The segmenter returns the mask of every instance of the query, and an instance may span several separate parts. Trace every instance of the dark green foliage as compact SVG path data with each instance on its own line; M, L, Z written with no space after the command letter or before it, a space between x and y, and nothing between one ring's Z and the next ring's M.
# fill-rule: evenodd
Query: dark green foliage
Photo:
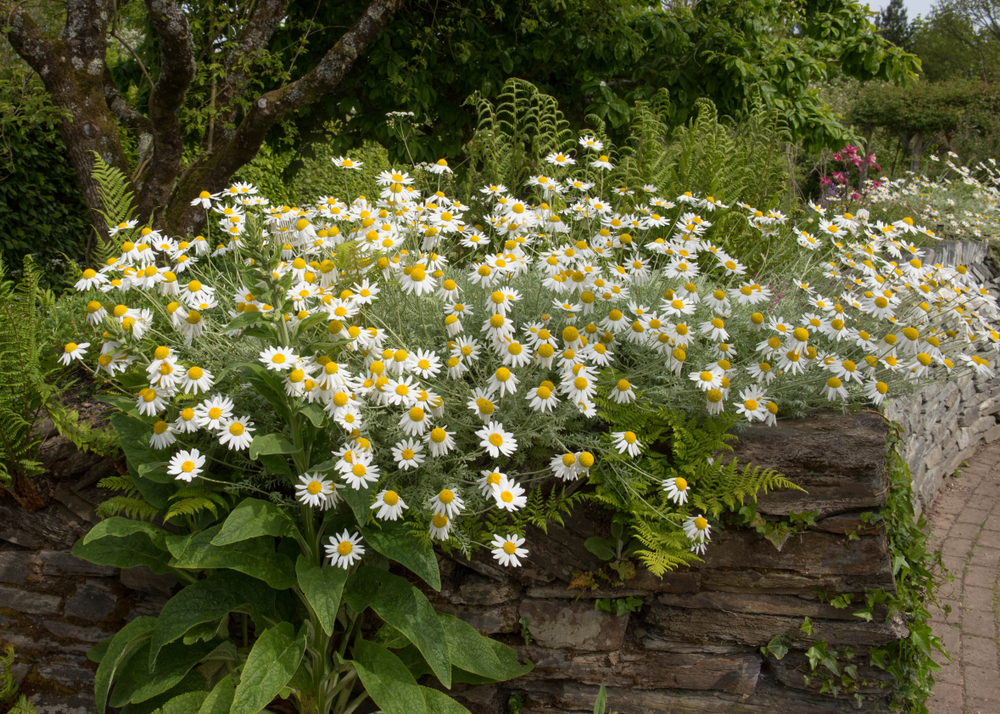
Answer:
M766 106L780 111L794 134L816 148L828 143L843 144L849 134L811 88L836 68L852 78L903 80L914 67L913 59L875 33L861 6L841 0L824 0L801 5L783 0L703 0L687 8L661 12L655 5L617 0L505 0L501 2L421 2L407 5L368 50L363 67L346 78L341 91L310 108L296 119L300 137L316 136L330 118L348 120L334 139L340 151L371 139L387 144L393 157L407 157L407 152L385 123L385 111L409 110L426 129L423 138L407 147L414 160L427 161L456 156L476 127L475 111L464 103L475 92L495 102L509 77L522 77L556 98L572 127L583 127L589 114L599 117L621 143L639 102L652 102L662 88L670 92L669 122L679 125L692 117L697 100L709 97L724 116L742 115L759 89ZM326 26L347 24L345 16L357 10L355 2L322 4L314 21ZM313 4L292 4L293 19L306 22L316 12ZM304 71L319 59L320 44L304 52L299 64Z
M0 259L0 485L8 484L14 475L33 476L43 472L41 465L34 460L40 440L32 434L32 428L45 406L45 376L42 371L36 338L37 320L37 299L40 274L30 257L24 260L24 278L17 286L7 279L6 267Z
M42 267L64 255L75 261L83 257L91 231L89 219L75 173L67 158L66 149L57 128L60 115L48 100L39 80L17 66L5 72L0 71L0 226L0 254L9 265L20 266L25 255L31 254ZM47 282L59 282L58 270L46 275Z

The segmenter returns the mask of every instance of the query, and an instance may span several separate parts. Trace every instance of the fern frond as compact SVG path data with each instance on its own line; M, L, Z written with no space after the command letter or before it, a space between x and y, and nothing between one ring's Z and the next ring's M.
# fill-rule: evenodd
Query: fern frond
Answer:
M153 506L140 497L120 496L115 496L99 504L96 509L97 515L103 518L119 515L135 520L152 521L159 515L159 511Z
M98 211L104 219L109 231L122 223L130 221L135 216L134 194L130 187L130 182L127 176L119 169L106 163L97 151L93 151L95 161L92 177L98 185L102 206ZM117 253L120 244L115 240L108 241L98 240L97 259L102 265ZM115 235L123 240L132 237L136 229L119 232Z
M164 517L165 522L177 516L194 516L206 510L211 512L213 516L218 517L220 506L224 512L229 510L229 503L223 494L215 491L213 486L190 486L178 490L171 498L177 500L170 507Z
M643 519L638 519L633 522L635 536L645 548L635 553L651 573L660 578L667 572L700 560L690 550L689 542L683 531L671 524Z

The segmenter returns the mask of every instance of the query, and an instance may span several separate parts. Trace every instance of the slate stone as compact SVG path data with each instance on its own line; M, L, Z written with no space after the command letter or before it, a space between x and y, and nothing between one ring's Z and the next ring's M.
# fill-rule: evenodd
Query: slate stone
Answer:
M29 590L23 590L7 586L0 586L0 608L8 608L20 613L42 615L49 615L57 613L61 600L58 596L33 592Z
M819 511L819 517L855 509L877 507L884 503L887 483L885 471L886 440L888 429L881 415L868 413L845 414L822 412L800 419L780 422L774 427L753 426L739 433L739 441L733 442L734 456L739 462L775 469L806 492L782 489L759 495L758 512L774 515L786 515L790 512Z
M629 619L628 615L620 617L595 609L592 603L539 600L527 599L520 604L520 616L529 618L528 630L539 646L575 650L600 651L616 650L621 647Z
M748 648L713 653L627 652L598 653L592 652L569 653L562 651L533 646L518 647L519 658L528 659L535 663L535 668L523 678L549 680L570 679L580 683L651 690L666 689L714 690L722 692L748 695L753 693L760 670L762 660L760 655Z
M23 585L25 581L33 572L30 566L35 554L23 551L8 551L6 552L0 552L0 583L6 583L18 585Z
M38 553L37 559L41 563L43 575L52 575L78 577L83 576L89 577L106 576L114 576L116 572L115 567L94 564L84 560L77 558L67 551L55 550L44 550Z
M110 615L115 609L117 605L117 598L110 593L106 585L90 580L78 586L75 593L67 600L64 610L64 615L94 622L102 620Z

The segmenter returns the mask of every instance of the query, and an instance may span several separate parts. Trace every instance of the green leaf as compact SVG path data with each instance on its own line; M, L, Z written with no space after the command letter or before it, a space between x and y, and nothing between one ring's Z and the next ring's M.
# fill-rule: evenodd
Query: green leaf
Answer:
M349 580L345 589L345 599L356 612L361 612L369 606L387 623L397 628L416 646L440 681L448 689L451 684L451 663L444 629L427 597L404 579L370 566L361 566Z
M275 433L256 436L252 441L249 448L249 457L255 461L259 455L290 454L298 453L298 449L283 436Z
M83 545L87 545L92 542L110 536L122 537L137 533L144 533L159 550L166 550L165 539L167 532L151 524L118 516L114 516L101 521L92 528L83 538Z
M240 682L236 689L231 714L257 714L279 694L294 674L303 656L306 644L304 627L297 637L292 623L284 622L265 631L254 645L244 666Z
M197 710L197 714L229 714L235 694L235 686L233 682L233 676L230 674L218 682L202 703L200 709Z
M386 714L428 714L428 710L423 692L412 675L400 659L383 647L373 642L359 639L354 648L354 665L365 690L380 709ZM433 714L437 714L437 710L431 710Z
M221 524L196 534L184 536L168 536L165 542L174 559L169 562L172 567L187 569L229 568L259 578L278 590L290 588L295 585L294 565L288 557L275 551L274 540L269 537L257 537L224 546L215 546L211 543L221 529Z
M289 516L275 504L255 498L246 498L230 513L218 535L210 543L215 546L222 546L260 536L271 536L278 537L286 535L294 524Z
M428 687L418 686L425 699L427 711L436 714L471 714L468 709L460 704L445 693Z
M110 698L110 704L114 707L121 707L130 702L140 703L168 691L184 679L188 672L216 647L218 640L210 642L200 642L190 646L180 642L173 643L164 648L157 660L155 668L149 667L149 642L144 643L121 669Z
M615 556L615 552L609 541L599 536L594 536L587 539L584 544L588 551L592 553L600 559L605 561L610 560Z
M296 573L299 586L311 607L316 614L326 635L332 635L349 570L342 568L329 566L324 568L308 560L300 554L296 563Z
M104 714L112 681L118 669L130 654L134 654L134 650L149 638L156 625L156 618L145 616L141 616L128 623L113 636L102 658L96 674L94 687L95 695L95 701L99 714Z
M405 566L438 592L441 588L440 571L433 547L422 542L412 534L402 522L386 521L361 529L366 543L379 553Z
M532 670L533 663L522 664L518 662L516 650L479 634L473 627L457 617L443 613L437 613L445 633L451 662L454 667L480 676L492 682L506 681L523 675Z
M236 329L248 327L264 321L263 315L258 311L251 311L249 312L244 312L231 320L226 326L225 329L227 332Z
M140 476L160 484L167 484L176 482L176 478L168 473L167 469L169 462L159 461L139 464L137 470Z
M187 692L170 700L157 711L163 714L190 714L195 711L199 711L199 707L203 706L207 693L203 691L196 691L192 692Z
M597 698L596 697L593 714L605 714L607 703L607 692L604 684L601 684Z
M76 557L97 564L123 568L145 565L158 575L170 572L168 565L168 554L156 547L145 533L136 532L123 537L104 537L86 544L82 538L74 544L71 553Z
M278 619L276 611L276 591L260 580L231 570L222 570L203 580L198 581L185 587L167 602L156 621L150 649L150 667L155 666L155 662L161 648L181 637L200 624L216 621L234 611L248 613L253 617L256 628L261 630Z
M368 519L370 511L370 507L374 500L374 492L370 489L360 489L356 490L350 487L338 488L338 491L349 506L356 519L358 526L364 526Z
M317 404L308 404L300 408L299 412L305 416L315 427L319 428L323 425L326 415L323 409Z
M789 638L782 636L774 636L765 648L766 652L775 657L775 659L780 660L788 653L790 642Z
M114 636L112 635L106 638L89 650L86 655L90 661L100 664Z

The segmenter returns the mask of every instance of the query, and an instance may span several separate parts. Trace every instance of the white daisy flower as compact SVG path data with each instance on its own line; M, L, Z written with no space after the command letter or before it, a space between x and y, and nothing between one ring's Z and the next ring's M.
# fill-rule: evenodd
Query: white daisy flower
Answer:
M620 432L615 432L611 434L614 447L617 449L620 454L628 453L632 457L638 456L641 450L642 445L634 432L628 431L622 431Z
M168 462L168 474L174 476L176 480L180 480L189 482L194 478L200 475L206 461L206 457L200 453L198 449L178 451Z
M502 478L499 482L492 487L492 494L496 500L497 507L510 512L514 512L526 505L527 498L525 494L525 489L518 484L506 478Z
M348 569L358 561L365 553L365 548L361 543L362 539L360 533L351 534L346 528L342 533L329 539L330 543L324 547L332 566Z
M663 482L663 487L668 499L674 503L679 505L683 505L687 502L689 487L687 480L682 477L676 477L667 479Z
M528 550L521 547L524 543L525 539L509 533L505 538L495 534L492 543L493 547L492 552L496 560L504 566L519 567L521 564L520 559L528 557Z
M304 474L299 477L299 484L296 485L296 495L299 501L307 505L314 507L322 507L328 496L331 496L334 492L334 486L332 482L321 478L314 474Z
M481 438L480 446L486 449L492 458L497 458L502 454L509 457L517 448L517 442L513 434L504 430L502 423L491 421L486 427L475 432L475 435Z
M231 450L242 450L248 448L253 439L252 435L255 429L248 415L234 419L229 419L222 423L220 428L219 437L220 445L225 445Z
M395 521L402 517L402 511L408 508L407 504L400 497L397 492L390 490L383 490L377 495L376 500L370 507L371 511L377 509L376 518L383 520L388 520Z

